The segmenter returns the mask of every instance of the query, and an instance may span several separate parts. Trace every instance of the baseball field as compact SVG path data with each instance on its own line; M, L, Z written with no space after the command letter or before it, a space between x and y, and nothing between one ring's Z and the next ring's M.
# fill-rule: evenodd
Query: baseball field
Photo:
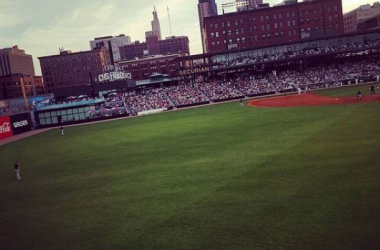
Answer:
M303 107L273 107L265 108L248 106L240 107L238 102L227 103L144 117L66 128L64 136L56 129L0 147L0 249L39 249L53 250L82 249L94 250L101 249L248 249L334 249L380 249L380 95L376 95L378 100L335 105ZM355 95L358 85L349 88L322 91L316 95L337 98ZM16 180L12 165L17 158L20 166L21 181ZM362 86L363 101L369 93L369 89Z

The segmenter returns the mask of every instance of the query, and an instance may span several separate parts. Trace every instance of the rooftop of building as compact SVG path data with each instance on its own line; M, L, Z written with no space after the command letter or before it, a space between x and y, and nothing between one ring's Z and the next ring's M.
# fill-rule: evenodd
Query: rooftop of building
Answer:
M94 41L101 40L111 39L116 38L129 37L124 34L121 34L117 36L108 36L98 37L94 38Z
M269 4L267 4L259 5L262 7L255 8L251 8L247 10L241 11L236 11L228 13L223 13L219 15L205 17L204 20L207 20L218 19L222 17L227 17L244 14L245 13L253 13L264 12L270 10L278 10L283 8L285 9L289 7L289 6L296 5L302 6L303 5L307 5L311 3L318 3L336 1L334 0L305 0L302 2L296 1L298 0L292 1L285 0L286 4L282 4L273 6L271 8Z
M14 46L6 48L0 49L0 53L9 52L14 52L21 53L25 54L25 50L19 49L18 45L14 45Z
M346 13L343 14L345 15L350 14L359 10L369 10L373 8L379 8L380 6L380 2L374 2L372 6L369 4L361 5L358 7Z
M120 61L117 63L126 63L141 62L153 60L158 60L170 58L183 56L183 54L170 54L168 55L153 55L142 58L135 59L131 60L126 60Z
M103 50L101 49L96 48L92 50L91 50L76 52L72 52L69 50L61 51L60 54L54 55L44 56L38 57L38 59L42 59L58 57L69 55L79 55L93 53L98 53Z

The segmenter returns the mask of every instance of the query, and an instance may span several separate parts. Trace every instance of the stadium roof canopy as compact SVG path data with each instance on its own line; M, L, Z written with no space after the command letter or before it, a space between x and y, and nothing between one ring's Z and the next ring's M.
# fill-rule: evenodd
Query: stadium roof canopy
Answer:
M156 74L151 75L149 79L138 81L136 83L136 87L149 85L160 84L169 83L174 81L173 79L168 76L170 75L164 74L154 73Z

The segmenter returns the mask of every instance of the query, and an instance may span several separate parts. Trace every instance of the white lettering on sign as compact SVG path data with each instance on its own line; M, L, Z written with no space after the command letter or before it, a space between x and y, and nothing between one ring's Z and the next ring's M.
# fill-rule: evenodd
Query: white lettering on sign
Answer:
M5 133L7 133L11 131L10 124L9 122L4 122L3 125L0 126L0 134Z
M16 128L23 127L28 125L28 121L26 120L22 120L24 121L21 121L13 123L14 128Z
M108 81L111 82L118 80L132 79L132 77L131 73L117 72L112 72L108 73L105 73L101 75L98 76L99 83L100 82Z

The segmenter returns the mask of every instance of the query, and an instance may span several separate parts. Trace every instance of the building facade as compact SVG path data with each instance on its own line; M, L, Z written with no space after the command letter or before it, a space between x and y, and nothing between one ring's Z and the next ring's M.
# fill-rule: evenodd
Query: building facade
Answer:
M215 2L215 0L199 0L198 5L198 12L200 28L201 37L203 52L204 53L210 52L208 50L204 26L204 19L205 17L216 16L218 15L217 6Z
M212 17L205 18L204 26L205 30L207 45L210 53L251 48L262 46L273 45L327 36L344 34L343 24L342 0L320 0L318 1L309 1L298 3L287 4L270 8L262 8L241 12L230 13Z
M146 42L141 43L137 41L133 44L127 45L120 47L120 52L121 60L134 60L137 58L141 59L148 56L159 55L176 54L181 53L186 54L190 54L189 41L188 36L176 36L168 37L163 40L159 40L157 36L146 36Z
M261 4L263 4L263 0L235 0L236 3L247 3L248 5L246 7L242 6L238 6L237 9L237 11L242 11L250 9L254 9L255 8Z
M90 41L90 45L91 49L92 50L96 48L103 48L105 53L105 61L106 65L114 65L115 63L116 62L121 60L120 56L119 47L130 44L131 40L129 36L124 36L126 35L122 34L118 36L110 36L94 38L94 40Z
M150 76L156 73L165 74L172 76L175 75L178 70L179 65L175 59L184 56L184 54L172 54L170 55L162 55L154 56L136 60L128 60L119 62L118 65L119 67L124 69L124 71L132 74L132 79L136 80L140 80L149 79Z
M153 36L154 35L158 37L158 40L160 40L162 39L161 32L160 22L159 21L157 12L155 7L154 6L153 16L153 20L151 22Z
M374 16L360 21L357 25L357 29L359 32L373 29L377 29L380 28L380 14Z
M25 53L25 50L19 49L17 45L14 46L9 48L0 49L0 76L15 74L21 74L25 75L34 76L35 74L32 56Z
M46 93L52 93L54 89L92 84L91 83L97 76L102 74L106 65L104 51L101 49L97 49L88 51L72 53L71 51L61 51L59 55L39 57L43 77L45 84Z
M345 13L343 17L344 21L344 31L345 33L349 33L358 31L357 26L359 22L365 19L367 19L374 16L378 14L380 14L380 3L376 2L371 6L370 4L362 5L359 7L347 13Z
M0 76L0 99L6 99L23 97L23 91L25 91L25 96L34 96L41 95L45 94L44 84L41 76L36 76L17 74L12 74L5 76Z

